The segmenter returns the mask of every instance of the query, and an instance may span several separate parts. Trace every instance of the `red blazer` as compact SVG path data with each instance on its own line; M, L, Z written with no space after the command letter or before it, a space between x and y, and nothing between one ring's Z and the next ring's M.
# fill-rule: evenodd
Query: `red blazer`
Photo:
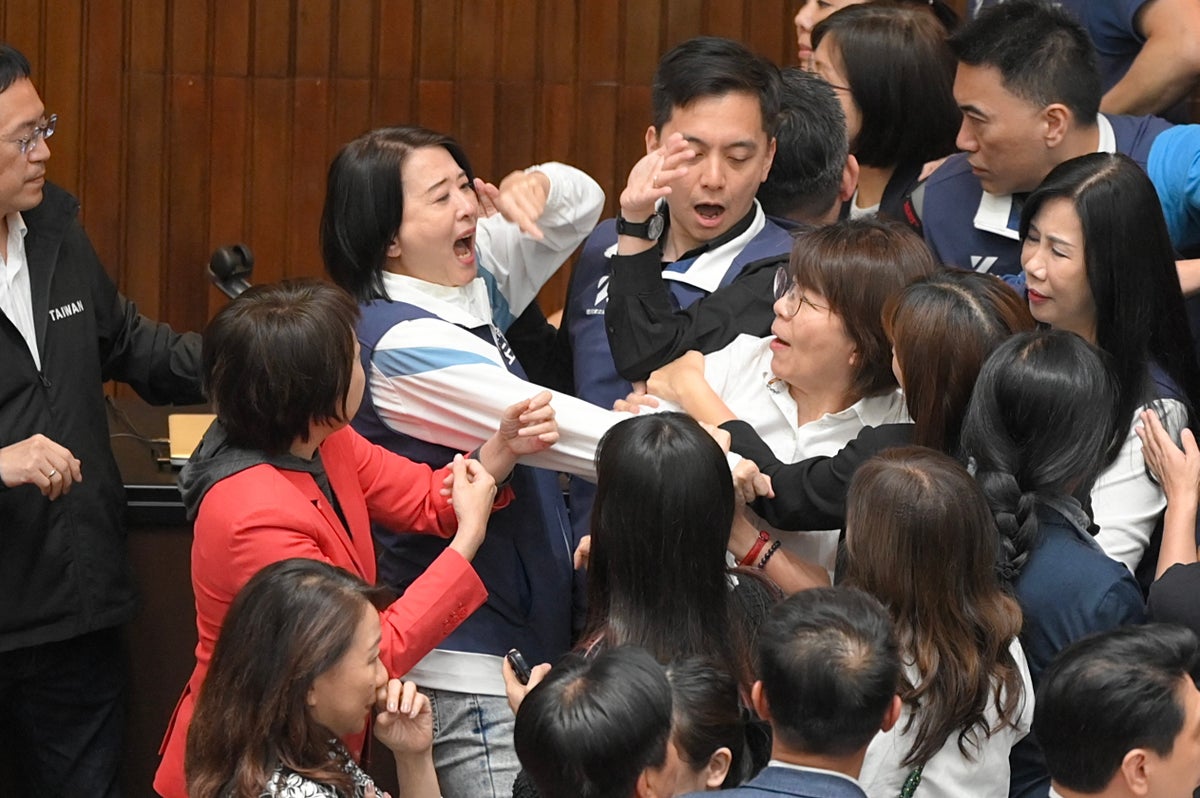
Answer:
M196 667L177 706L160 749L163 758L155 778L154 789L165 798L186 798L184 751L195 698L203 682L226 611L237 592L261 567L296 556L329 562L375 583L376 564L370 526L371 519L394 529L451 537L458 524L450 501L438 493L448 469L433 470L371 444L348 426L327 438L320 446L322 461L349 527L350 535L310 474L260 464L221 480L204 495L195 523L191 567L198 635ZM383 640L380 654L390 674L403 675L486 600L487 592L470 564L456 552L447 548L398 600L381 613ZM497 498L496 508L507 505L512 493L507 488Z

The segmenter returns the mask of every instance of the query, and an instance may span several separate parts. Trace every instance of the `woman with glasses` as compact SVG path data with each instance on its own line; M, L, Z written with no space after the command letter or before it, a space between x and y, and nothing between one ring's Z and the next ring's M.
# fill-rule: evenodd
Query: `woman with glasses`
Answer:
M846 220L797 238L788 267L777 275L773 338L740 337L723 350L705 356L692 352L650 376L650 394L675 403L703 422L720 423L735 417L749 423L782 462L836 453L865 427L909 420L891 368L892 351L880 319L886 302L912 282L932 275L939 269L924 242L900 224L876 219ZM735 531L729 550L747 565L757 565L779 539L791 554L832 570L838 532L781 535L757 518Z
M842 9L818 23L812 33L812 69L832 85L845 113L850 149L859 163L859 181L853 197L843 205L843 214L853 217L881 214L903 221L905 200L915 187L925 163L952 155L962 118L952 92L956 61L947 43L945 29L926 8L867 3Z

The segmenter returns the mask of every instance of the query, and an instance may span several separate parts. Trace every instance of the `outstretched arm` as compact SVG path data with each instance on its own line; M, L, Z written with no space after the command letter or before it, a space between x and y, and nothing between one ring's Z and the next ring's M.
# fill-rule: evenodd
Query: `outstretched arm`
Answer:
M1102 98L1101 111L1114 114L1146 115L1163 113L1188 96L1200 79L1200 4L1194 0L1149 0L1137 13L1134 25L1146 41L1126 73Z

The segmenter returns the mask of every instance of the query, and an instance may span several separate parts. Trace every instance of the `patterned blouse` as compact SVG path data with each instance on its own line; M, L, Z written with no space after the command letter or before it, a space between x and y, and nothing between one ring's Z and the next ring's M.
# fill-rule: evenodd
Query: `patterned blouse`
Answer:
M335 743L346 764L343 769L350 775L354 785L354 789L351 795L345 795L329 785L314 781L281 765L276 768L263 793L261 798L362 798L375 795L373 781L352 759L339 742ZM380 798L386 798L387 793L381 791L376 795Z

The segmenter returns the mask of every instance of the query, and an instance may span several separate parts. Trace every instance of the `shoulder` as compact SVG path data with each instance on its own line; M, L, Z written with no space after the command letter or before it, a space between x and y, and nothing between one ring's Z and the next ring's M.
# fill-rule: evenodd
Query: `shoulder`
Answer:
M929 176L924 183L927 197L931 191L935 193L950 192L971 192L982 193L982 188L977 178L973 175L966 153L960 153L950 157Z
M31 232L44 233L53 235L56 231L60 232L77 220L80 204L76 197L56 184L47 181L43 186L43 200L32 209L22 212L22 217Z

